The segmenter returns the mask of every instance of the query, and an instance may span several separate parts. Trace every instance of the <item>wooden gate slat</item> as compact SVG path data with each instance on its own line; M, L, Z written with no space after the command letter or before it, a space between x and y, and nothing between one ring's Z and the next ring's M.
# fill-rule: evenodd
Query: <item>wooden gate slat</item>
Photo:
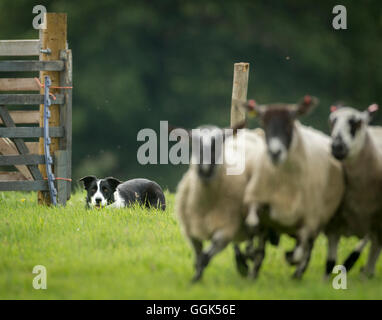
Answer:
M9 113L12 119L15 124L39 124L39 120L40 114L39 116L39 111L35 110L36 111L9 111ZM0 124L3 124L3 122L0 118Z
M40 40L38 39L33 39L31 40L0 40L0 56L39 56L40 52Z
M14 144L10 139L6 138L0 138L0 155L17 155L18 153L15 145ZM16 165L17 170L23 174L27 179L28 180L33 180L33 177L30 172L28 168L24 165Z
M0 94L0 105L36 105L43 104L44 102L44 95L38 94ZM64 98L63 94L56 94L55 96L56 100L53 100L53 97L51 97L52 104L58 104L60 105L64 103Z
M28 179L20 172L13 171L7 172L3 172L5 171L1 172L0 173L0 181L25 181Z
M27 154L29 155L0 155L0 164L1 166L20 165L36 165L45 163L45 159L43 155L31 155Z
M16 126L8 112L7 108L3 106L0 106L0 117L5 125L9 128L15 128ZM15 138L13 141L17 149L20 154L28 154L29 150L23 140L19 138ZM35 180L42 180L42 176L41 173L38 168L37 165L30 165L32 166L28 166L28 168L32 175Z
M43 137L43 128L39 127L22 127L10 128L6 128L2 127L4 128L0 128L0 139L1 137L12 138L36 138ZM51 137L60 138L64 136L64 128L62 127L50 127L49 130L49 136Z
M5 60L0 62L0 72L23 72L46 71L64 71L64 62L59 60L45 61L23 60Z
M47 181L41 180L37 181L0 181L0 191L45 191L49 190Z
M40 87L36 80L32 78L0 78L0 91L40 91Z

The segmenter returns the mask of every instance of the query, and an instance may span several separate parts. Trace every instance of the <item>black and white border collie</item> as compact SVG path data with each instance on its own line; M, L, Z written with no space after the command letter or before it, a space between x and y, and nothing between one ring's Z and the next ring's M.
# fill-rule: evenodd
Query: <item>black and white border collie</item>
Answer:
M78 181L82 181L87 192L86 205L87 208L100 208L108 206L114 208L122 208L133 204L138 203L149 208L155 208L165 210L166 206L165 197L161 187L156 182L141 178L129 180L124 182L112 177L108 177L103 179L99 179L95 176L85 176Z

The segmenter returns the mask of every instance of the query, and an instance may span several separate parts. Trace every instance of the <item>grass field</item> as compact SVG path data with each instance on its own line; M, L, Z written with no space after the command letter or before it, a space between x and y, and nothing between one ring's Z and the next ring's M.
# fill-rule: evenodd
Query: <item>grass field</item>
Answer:
M189 284L193 271L192 253L182 235L177 221L173 213L174 195L167 193L168 208L165 212L149 211L139 208L105 210L84 210L84 193L78 191L64 208L49 208L36 205L36 193L0 193L0 299L7 299L382 299L382 258L378 263L376 277L372 280L362 278L359 273L360 266L365 262L366 252L348 276L347 290L334 290L331 283L322 281L326 251L326 240L322 236L316 242L311 263L303 280L299 282L289 279L294 269L285 263L283 253L294 245L288 237L283 237L280 248L269 247L260 277L256 282L241 278L236 271L233 262L233 251L231 246L214 259L205 272L202 282L195 285ZM35 290L32 286L33 277L32 270L35 265L44 265L47 270L47 290ZM341 242L340 257L341 261L351 250L357 239L348 239Z

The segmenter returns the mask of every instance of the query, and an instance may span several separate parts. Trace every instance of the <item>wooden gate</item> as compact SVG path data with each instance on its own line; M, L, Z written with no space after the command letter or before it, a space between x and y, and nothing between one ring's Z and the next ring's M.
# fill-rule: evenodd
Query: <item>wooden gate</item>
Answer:
M67 44L67 19L66 14L58 13L47 13L45 17L46 29L40 30L39 39L33 40L0 40L0 163L0 167L14 168L14 171L0 171L0 191L38 191L38 200L40 204L51 204L51 199L48 190L44 154L43 124L44 96L44 76L49 76L52 82L49 127L49 137L51 138L50 151L54 159L55 186L57 190L57 200L59 204L65 205L70 196L71 190L71 161L72 139L72 55ZM38 57L38 60L30 60L30 57Z

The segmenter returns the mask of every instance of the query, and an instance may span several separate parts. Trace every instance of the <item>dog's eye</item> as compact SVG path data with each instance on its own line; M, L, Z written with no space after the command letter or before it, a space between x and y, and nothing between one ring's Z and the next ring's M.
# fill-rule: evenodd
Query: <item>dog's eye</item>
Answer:
M96 186L95 188L94 186L91 190L92 192L96 192L97 190Z
M109 190L105 187L103 187L102 190L103 192L107 192Z

